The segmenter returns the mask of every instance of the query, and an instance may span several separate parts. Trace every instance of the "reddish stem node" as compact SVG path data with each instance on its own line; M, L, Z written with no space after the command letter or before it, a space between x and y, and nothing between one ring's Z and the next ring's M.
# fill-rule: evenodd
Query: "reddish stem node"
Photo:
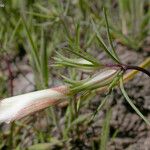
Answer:
M128 70L137 70L146 74L150 77L150 72L147 70L143 68L136 66L129 65L123 64L107 64L104 66L112 68L115 67L119 68L125 72Z

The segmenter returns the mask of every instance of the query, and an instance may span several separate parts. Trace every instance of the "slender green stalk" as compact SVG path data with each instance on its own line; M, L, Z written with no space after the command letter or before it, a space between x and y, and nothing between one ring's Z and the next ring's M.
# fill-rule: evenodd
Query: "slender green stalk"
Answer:
M145 118L145 117L133 103L131 99L129 97L124 88L123 83L123 78L121 78L120 83L120 88L122 93L127 101L130 105L140 117L144 120L146 124L150 126L150 121Z
M109 136L109 132L110 128L109 130L110 126L110 123L112 111L111 109L109 110L107 110L106 117L103 123L101 136L100 141L100 149L98 150L106 150L107 148L107 144Z

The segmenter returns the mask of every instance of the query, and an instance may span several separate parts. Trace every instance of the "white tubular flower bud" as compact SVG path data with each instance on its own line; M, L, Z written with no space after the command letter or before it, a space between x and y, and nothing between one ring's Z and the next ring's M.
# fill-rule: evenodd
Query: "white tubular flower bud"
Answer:
M93 85L99 83L101 83L106 82L104 81L112 77L113 78L115 74L116 76L116 74L118 71L114 69L109 69L111 70L105 70L105 71L98 74L99 75L95 75L95 77L94 77L83 85Z
M9 123L15 120L21 119L22 118L30 114L38 111L48 107L49 106L53 105L58 103L60 99L64 99L65 98L68 91L68 88L65 86L61 86L59 87L53 88L29 93L21 95L8 98L4 99L1 101L0 102L0 122L4 122Z
M13 121L18 120L28 115L48 107L59 103L61 102L63 102L59 100L65 99L70 90L69 89L67 86L62 86L58 87L29 93L21 95L8 98L4 99L1 101L0 102L0 122L4 122L9 123ZM79 86L78 88L77 86L77 92L84 90L84 89L92 87L97 85L100 87L106 85L111 82L114 77L118 71L113 69L109 69L111 70L106 70L93 77L93 78Z

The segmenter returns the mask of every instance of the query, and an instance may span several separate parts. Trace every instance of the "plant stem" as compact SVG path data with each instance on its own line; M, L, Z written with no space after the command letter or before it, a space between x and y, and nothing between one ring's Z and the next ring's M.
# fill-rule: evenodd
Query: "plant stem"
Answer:
M132 66L128 65L130 66L126 65L126 70L131 70L129 69L136 70L140 71L146 74L150 77L150 72L147 70L143 68L136 66L134 66L130 65Z
M150 77L150 72L147 70L141 67L137 66L130 65L122 64L105 64L106 67L110 67L111 68L116 67L121 69L125 72L128 70L136 70L142 72L146 74Z
M124 82L128 82L127 81L132 79L136 74L138 74L139 71L137 70L132 70L132 71L126 74L123 79L124 79ZM143 61L143 62L138 66L142 68L146 68L150 67L150 57L149 57Z

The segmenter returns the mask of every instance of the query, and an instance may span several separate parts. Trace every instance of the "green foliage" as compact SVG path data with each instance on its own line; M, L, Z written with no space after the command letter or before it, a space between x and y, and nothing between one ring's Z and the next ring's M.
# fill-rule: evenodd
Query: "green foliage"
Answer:
M100 146L100 150L106 150L107 148L107 144L109 136L109 132L110 128L109 130L110 126L111 114L111 110L107 110L106 117L103 123L101 136L100 141L101 139Z
M51 149L56 146L58 147L62 147L63 145L64 144L56 139L53 139L53 141L52 139L50 143L41 143L33 145L29 147L28 146L28 150L47 150Z
M147 4L148 6L148 1L135 0L129 1L131 0L120 0L118 1L119 7L119 16L121 21L122 29L121 27L122 33L120 31L120 36L123 43L128 45L130 47L134 49L139 49L143 44L145 39L148 35L149 33L148 29L149 23L149 19L146 18L149 16L150 16L150 12L149 9L145 11L144 8ZM128 40L123 40L126 38ZM116 34L117 37L117 34L115 33L113 34ZM112 31L115 32L114 30ZM116 27L115 29L117 29Z
M146 124L150 126L150 124L149 120L147 120L144 116L133 103L131 99L129 97L124 88L123 84L123 80L121 77L120 82L120 88L122 93L127 101L130 105L140 117L144 120Z
M8 95L7 94L7 90L6 81L6 77L2 76L2 74L0 74L0 84L1 82L0 91L0 97Z
M11 139L13 139L13 146L16 148L21 149L21 145L19 143L22 139L22 128L27 131L30 130L35 133L36 138L32 145L29 149L49 149L55 145L62 147L64 146L64 141L68 143L70 139L75 139L74 135L81 137L79 128L84 126L88 127L90 121L93 121L98 111L102 110L104 104L106 104L108 97L120 80L120 88L127 101L140 117L148 124L150 123L134 105L128 96L123 86L123 82L121 79L123 72L119 69L117 73L110 78L98 83L87 84L95 77L95 72L102 72L106 70L105 65L98 58L99 53L104 50L108 56L116 64L120 64L122 60L120 60L115 50L114 43L115 41L119 41L123 44L134 49L137 49L142 46L149 33L148 27L149 23L150 11L144 9L148 2L139 0L120 0L116 2L118 7L117 8L112 8L112 0L101 1L93 0L94 1L81 0L77 1L65 0L66 1L52 0L43 1L39 0L34 1L29 0L25 1L15 0L10 1L7 1L4 8L0 8L0 49L2 58L5 51L10 55L17 56L21 51L18 45L21 45L26 52L30 65L34 74L36 89L41 89L50 87L54 85L56 78L60 83L59 77L63 78L63 81L71 88L70 93L68 96L68 106L63 111L63 127L61 121L61 117L54 108L48 108L45 112L47 120L48 132L37 131L34 125L30 122L30 117L15 123L15 126L7 134L0 130L0 141L4 141L0 146L0 150L5 146L10 150ZM96 90L108 86L105 98L101 102L93 114L89 113L81 114L82 109L88 106L91 100L97 95ZM100 140L100 148L105 150L109 137L109 127L111 115L111 111L107 111L103 125ZM0 90L0 97L5 97L10 93L7 92L7 77L0 75L0 81L1 85ZM59 133L59 138L55 139L51 132L56 127ZM117 11L119 15L119 21L115 24L113 19L117 18ZM104 6L108 9L103 11L102 12ZM105 31L107 34L107 41ZM115 18L111 16L116 16Z

